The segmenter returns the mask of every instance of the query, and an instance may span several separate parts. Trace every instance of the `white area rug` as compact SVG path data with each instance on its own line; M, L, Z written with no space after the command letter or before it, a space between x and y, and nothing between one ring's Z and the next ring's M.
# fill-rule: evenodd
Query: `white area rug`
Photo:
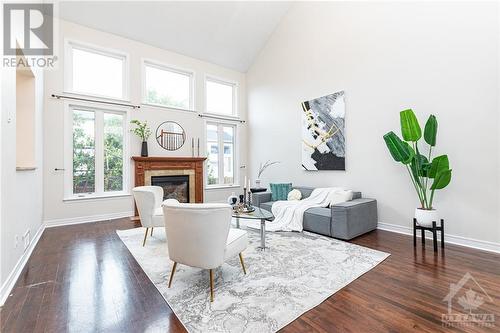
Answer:
M209 271L178 265L171 288L166 288L172 265L168 255L164 228L155 228L153 237L148 237L146 246L142 247L144 228L117 231L119 236L186 328L190 332L275 332L320 303L345 286L383 261L389 254L330 238L310 233L266 233L266 245L271 248L263 252L256 248L260 243L259 233L255 230L248 230L249 238L249 247L243 253L248 275L244 275L237 256L215 271L215 300L211 304L209 300Z

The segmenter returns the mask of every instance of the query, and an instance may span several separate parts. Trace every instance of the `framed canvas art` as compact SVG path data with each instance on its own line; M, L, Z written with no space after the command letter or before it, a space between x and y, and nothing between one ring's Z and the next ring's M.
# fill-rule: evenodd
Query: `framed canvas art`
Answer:
M345 116L345 112L344 91L339 91L325 96L306 101L302 103L303 114L302 115L302 167L306 170L314 171L321 170L345 170L345 138L344 134Z

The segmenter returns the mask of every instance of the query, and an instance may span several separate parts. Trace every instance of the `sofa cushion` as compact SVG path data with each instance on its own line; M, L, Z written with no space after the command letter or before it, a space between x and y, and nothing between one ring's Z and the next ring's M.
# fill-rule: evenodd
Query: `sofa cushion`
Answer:
M283 200L287 200L287 196L288 194L292 189L292 184L290 183L271 183L270 186L271 191L272 195L272 200L274 201Z
M275 201L268 201L270 202L265 202L260 204L260 208L262 208L263 209L271 212L272 210L272 206Z
M305 211L304 215L303 224L303 228L304 230L324 235L331 236L331 209L327 208L323 208L319 207L320 208L311 208Z

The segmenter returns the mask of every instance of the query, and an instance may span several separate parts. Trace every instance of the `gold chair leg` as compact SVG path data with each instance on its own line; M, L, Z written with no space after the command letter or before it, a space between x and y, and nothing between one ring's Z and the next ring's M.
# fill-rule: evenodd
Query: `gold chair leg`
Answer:
M151 227L151 231L150 235L153 236L153 227Z
M213 270L211 269L209 270L210 278L210 300L212 303L214 299L213 284Z
M239 257L242 268L245 275L246 275L246 270L244 262L242 255L242 253L239 253Z
M177 262L175 262L174 261L173 266L170 276L168 286L169 289L171 286L171 285L175 271L176 270Z
M145 245L148 232L148 229L150 228L146 228L146 229L143 242L142 246L144 247Z

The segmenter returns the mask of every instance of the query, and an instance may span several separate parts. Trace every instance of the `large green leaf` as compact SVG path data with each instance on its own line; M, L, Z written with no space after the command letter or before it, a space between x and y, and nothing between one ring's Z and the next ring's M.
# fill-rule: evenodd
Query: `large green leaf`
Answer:
M436 141L437 131L438 125L436 117L434 115L430 115L425 125L424 132L424 139L430 146L434 146L436 145Z
M408 109L400 112L400 119L402 135L405 141L410 141L415 142L420 139L422 135L420 126L416 117L414 113L411 109Z
M434 178L441 172L449 169L449 163L448 156L446 155L441 155L436 157L432 160L432 161L428 174L429 179L430 178Z
M384 135L383 137L390 152L395 161L400 162L406 164L410 163L414 154L413 150L407 143L402 141L395 133L391 131Z
M429 168L429 164L427 158L423 155L419 154L415 154L411 162L410 168L412 172L412 174L415 180L419 183L420 183L420 179L417 177L426 177L427 173L427 171Z
M402 162L404 164L409 164L415 155L415 151L413 149L407 142L401 141L403 145L404 153L404 157L405 157Z
M444 188L450 183L451 179L451 174L452 170L451 169L447 169L438 173L434 179L434 181L431 187L432 190L442 189Z

